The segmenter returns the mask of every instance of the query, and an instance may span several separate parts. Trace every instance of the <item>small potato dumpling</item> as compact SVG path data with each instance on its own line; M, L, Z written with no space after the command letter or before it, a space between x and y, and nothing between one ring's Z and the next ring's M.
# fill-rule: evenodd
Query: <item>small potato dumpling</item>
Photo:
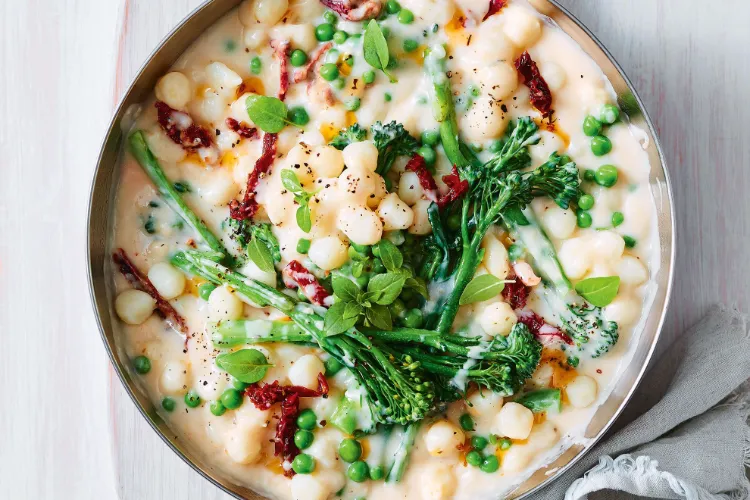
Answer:
M513 327L517 322L517 317L514 311L510 305L504 302L495 302L484 308L479 316L479 322L485 333L491 336L498 336L496 335L506 336L510 333Z
M311 164L312 152L308 145L298 144L292 148L287 155L286 161L288 169L295 173L297 178L303 186L308 185L313 182L316 176Z
M213 89L208 89L203 92L202 98L191 103L191 113L200 120L209 123L219 123L227 106L225 101L225 97Z
M374 174L375 188L374 192L367 199L367 207L372 209L376 209L388 193L388 190L386 186L385 179L378 174Z
M589 270L592 263L592 256L590 250L590 243L588 238L574 238L563 241L558 253L559 259L566 274L572 279L581 279Z
M554 92L561 90L567 81L567 76L563 67L555 62L549 61L544 61L539 68L543 77L551 91Z
M570 238L576 229L577 222L575 212L571 209L563 209L555 204L550 204L543 214L542 218L542 222L547 234L557 239L564 240Z
M636 286L642 284L648 280L648 270L638 258L632 256L626 255L621 260L617 268L617 273L620 277L623 284Z
M341 488L332 487L333 483L328 478L333 474L328 472L320 473L316 472L314 475L308 474L295 474L290 481L292 498L294 500L325 500L331 496L331 494Z
M370 197L374 194L377 189L377 182L379 175L375 173L357 168L347 168L338 176L338 186L339 190L344 197L360 205L365 205Z
M146 140L151 151L160 160L169 163L174 163L179 162L186 157L186 151L182 146L175 143L160 129L150 130L146 132Z
M208 302L209 312L209 317L210 321L215 322L240 319L242 317L244 308L243 303L235 293L228 286L220 286L213 290L209 296Z
M505 132L508 124L508 116L502 111L500 103L495 102L489 95L482 95L476 99L471 108L463 115L459 116L459 125L468 140L472 142L481 143L493 139L501 137Z
M509 62L514 60L517 54L517 50L513 43L502 33L501 26L502 25L501 16L493 16L480 24L476 32L468 49L466 59L471 64L467 69L472 70L477 64L481 66L490 65L500 61L504 61ZM459 63L463 62L459 59Z
M275 288L277 284L277 277L275 271L265 271L260 269L252 260L248 260L241 268L241 273L247 277Z
M398 188L398 195L400 199L404 201L407 205L412 206L416 204L424 195L424 191L415 172L404 172L399 179Z
M185 363L181 361L170 361L165 365L160 378L160 388L163 393L170 395L179 395L185 393L187 390L188 378L188 369Z
M323 362L316 356L312 354L307 354L294 361L288 373L289 379L292 385L301 386L311 389L316 389L318 386L318 375L325 372L325 368Z
M155 94L157 99L164 102L173 109L181 110L185 110L187 105L190 100L192 93L190 81L182 72L170 72L163 76L157 83L155 87Z
M377 210L378 216L383 220L383 229L386 231L401 230L406 229L411 226L414 220L414 214L411 208L404 202L400 199L396 193L389 193L380 203Z
M632 325L634 323L640 318L641 312L641 306L639 302L631 298L623 297L617 297L615 300L604 308L604 316L606 320L616 322L620 328Z
M379 217L371 210L363 206L352 205L348 205L340 211L337 221L337 228L340 230L353 242L360 245L372 245L380 241L383 231L383 223Z
M558 442L560 437L559 432L555 424L551 420L546 420L534 426L528 438L528 444L539 452L548 450Z
M532 160L532 164L537 165L546 162L551 154L555 152L562 153L565 147L563 141L560 136L552 132L546 130L542 130L537 133L539 133L540 139L538 143L530 147L529 150Z
M255 0L254 5L255 6L254 11L257 20L266 25L274 25L282 19L289 7L289 3L288 0Z
M262 449L261 445L263 441L259 437L259 428L254 426L242 425L237 425L227 433L227 439L225 443L225 449L230 458L236 463L245 465L255 463L260 458Z
M534 44L541 37L541 24L538 18L532 14L529 10L519 6L508 6L503 13L503 34L509 39L519 48L526 48Z
M507 98L518 88L518 74L516 69L506 62L501 62L493 65L482 67L477 71L476 76L483 92L489 94L494 100L499 101Z
M598 231L594 237L593 252L608 265L616 262L622 257L625 247L625 243L622 236L612 231Z
M309 52L313 50L318 43L315 36L313 25L309 22L304 24L284 24L276 26L270 31L270 37L275 40L289 40L294 48Z
M585 408L591 405L596 400L598 391L597 382L592 378L585 375L579 375L569 382L564 389L568 400L573 407L578 408Z
M214 62L207 65L206 69L207 83L215 90L219 93L224 95L235 94L237 87L242 84L242 79L239 75L224 64L220 62Z
M419 235L426 235L432 233L432 228L428 216L428 209L432 202L428 200L419 200L412 208L414 215L414 220L408 231L409 233Z
M450 464L437 462L431 462L423 468L420 475L421 493L423 500L440 500L453 497L457 486L457 482L453 468Z
M483 240L482 245L485 252L482 263L489 273L501 280L505 280L509 274L510 266L509 258L507 250L503 244L492 234L487 234Z
M317 178L331 178L340 176L344 169L345 162L341 151L331 146L324 145L314 148L314 152L310 158L314 176Z
M268 31L262 26L256 24L243 29L243 44L249 49L258 49L266 43L268 39Z
M132 325L139 325L146 321L151 315L156 305L156 301L148 294L142 291L133 289L129 289L119 294L115 300L115 309L118 316L123 322Z
M446 420L441 420L431 425L425 434L424 438L427 451L434 456L449 456L458 453L458 447L464 444L465 438L463 431L458 427L452 423Z
M359 142L354 142L345 147L342 152L345 165L349 168L359 168L366 171L375 172L377 167L378 151L372 141L363 141Z
M252 125L253 123L249 116L247 112L246 102L248 97L255 94L249 92L245 92L237 99L231 103L229 111L229 117L236 119L239 122L244 122Z
M467 412L474 416L481 416L485 415L496 414L502 407L504 400L502 396L496 393L487 390L477 391L468 398Z
M532 411L520 404L513 402L509 402L504 405L498 413L495 419L495 427L494 431L499 435L514 439L522 440L528 438L531 432L534 421L534 417Z
M257 23L254 11L254 0L244 0L238 8L238 16L240 21L242 25L247 27L252 26Z
M348 257L347 251L348 247L337 236L331 236L313 240L309 250L308 255L312 262L318 267L324 270L330 270L335 269L341 266L347 261Z
M159 293L165 299L170 300L182 294L184 289L186 280L184 274L166 262L161 262L152 266L148 272L148 278Z
M221 171L215 172L205 178L200 188L201 196L210 203L215 206L225 206L239 193L239 188L229 173Z
M529 447L521 445L516 445L510 447L503 455L501 467L502 474L516 474L521 472L527 468L533 456L533 450L529 449Z

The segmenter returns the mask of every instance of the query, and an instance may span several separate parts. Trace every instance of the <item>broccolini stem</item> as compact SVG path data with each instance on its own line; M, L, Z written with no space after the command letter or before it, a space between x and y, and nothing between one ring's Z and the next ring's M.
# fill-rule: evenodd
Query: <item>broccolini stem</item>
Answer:
M220 241L186 203L167 177L158 161L149 148L144 135L142 131L138 130L132 133L128 140L131 152L145 172L156 186L160 194L164 199L168 206L189 224L211 250L223 254L225 262L229 264L233 263L233 257Z
M231 320L212 324L212 340L215 346L226 348L242 345L276 342L299 343L315 343L314 339L309 335L304 333L296 323L289 321L245 320Z
M389 470L386 481L392 483L401 481L404 475L409 462L410 454L414 446L419 429L419 422L407 425L402 432L402 438L399 447L394 455L393 462Z

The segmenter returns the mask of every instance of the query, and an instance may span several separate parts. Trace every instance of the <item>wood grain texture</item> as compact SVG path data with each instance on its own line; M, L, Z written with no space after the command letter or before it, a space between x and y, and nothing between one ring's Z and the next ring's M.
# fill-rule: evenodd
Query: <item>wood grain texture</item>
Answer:
M0 352L1 400L0 497L18 499L224 499L229 498L195 473L169 450L146 424L111 373L90 308L85 273L85 217L91 173L114 102L159 40L201 1L93 0L6 0L0 3L3 44L0 54L0 214L0 331L4 343ZM623 0L561 0L608 48L632 80L657 127L670 168L675 194L678 236L677 274L671 307L660 351L716 302L738 305L744 311L750 310L750 262L742 250L750 241L750 152L745 125L750 122L750 67L748 61L750 4L742 0L707 3L696 0Z

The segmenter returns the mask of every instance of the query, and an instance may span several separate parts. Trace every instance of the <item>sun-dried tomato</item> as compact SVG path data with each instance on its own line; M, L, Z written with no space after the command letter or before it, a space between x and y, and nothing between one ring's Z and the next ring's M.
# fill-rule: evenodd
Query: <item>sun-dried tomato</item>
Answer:
M326 7L343 16L348 20L357 22L362 20L376 18L381 12L383 4L383 0L320 0L320 3Z
M186 113L174 109L162 101L156 101L155 106L157 110L157 121L166 134L172 141L186 149L206 148L211 146L213 142L212 138L209 132L204 128L195 124L190 116Z
M481 21L487 20L487 19L501 10L506 4L506 0L489 0L489 6L488 11Z
M567 344L574 345L572 338L554 326L547 324L543 318L532 311L517 311L518 321L527 326L530 332L543 342L549 342L550 340L557 339Z
M509 276L507 280L511 282L506 283L502 293L502 295L506 301L510 304L513 309L523 309L526 305L527 299L531 289L522 283L522 281L514 276Z
M258 137L257 129L251 127L246 123L237 121L237 120L229 116L225 121L228 128L238 134L240 137L248 139Z
M279 63L280 78L278 94L277 95L278 99L284 101L289 87L289 82L288 59L291 43L287 40L271 40L271 46L274 50L274 56L278 59Z
M518 57L515 62L515 67L523 79L523 83L530 89L530 103L541 113L544 118L548 118L552 115L553 111L551 107L552 103L552 96L549 88L545 80L541 75L537 66L527 51L526 51Z
M333 46L332 42L327 42L316 49L305 66L295 71L293 77L293 81L296 83L306 80L324 54Z
M186 341L187 343L188 331L186 322L182 316L175 310L169 302L160 295L147 276L141 273L129 258L123 249L119 248L113 253L113 259L119 270L127 280L133 287L150 295L156 302L157 309L162 317L164 317L172 327L186 335Z
M315 276L298 261L293 260L284 268L283 273L284 281L288 288L299 287L307 298L314 304L322 306L327 306L331 305L331 294L320 284Z
M437 201L438 206L442 208L459 199L469 190L469 182L461 179L457 167L454 165L450 174L448 174L442 177L443 182L446 184L449 190L446 194L440 196Z
M417 174L420 184L423 190L428 193L432 191L433 195L437 190L437 185L431 173L427 170L425 160L421 155L415 153L405 166L406 170L414 172Z
M257 186L260 178L269 172L275 158L276 154L277 134L265 133L263 139L263 147L261 155L256 162L253 170L248 175L246 190L242 203L237 200L232 200L229 205L231 218L238 220L242 220L251 219L257 211L258 205L255 195Z
M297 429L296 421L299 414L299 403L301 397L325 397L329 391L329 387L324 375L321 372L318 376L318 389L314 390L298 386L281 386L278 381L267 384L255 383L246 388L245 393L253 404L260 410L269 410L273 404L281 403L281 413L276 429L274 444L274 456L280 456L284 462L291 462L300 452L294 442L294 435ZM294 470L290 469L284 473L289 476L294 475Z

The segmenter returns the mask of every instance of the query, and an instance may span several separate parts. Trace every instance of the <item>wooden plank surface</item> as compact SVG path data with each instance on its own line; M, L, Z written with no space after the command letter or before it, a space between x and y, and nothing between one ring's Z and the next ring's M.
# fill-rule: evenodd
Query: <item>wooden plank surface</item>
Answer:
M0 51L0 228L0 330L4 343L0 352L1 400L0 497L18 499L219 499L228 498L182 463L148 427L111 373L90 309L85 274L85 217L91 173L114 102L158 41L201 0L92 0L7 0L0 2L3 45ZM743 252L750 239L750 147L745 127L750 121L750 68L748 61L750 4L743 0L724 0L707 4L698 0L560 0L601 39L632 79L657 127L671 171L676 200L678 236L677 278L661 350L716 302L738 305L744 311L750 310L750 261Z

